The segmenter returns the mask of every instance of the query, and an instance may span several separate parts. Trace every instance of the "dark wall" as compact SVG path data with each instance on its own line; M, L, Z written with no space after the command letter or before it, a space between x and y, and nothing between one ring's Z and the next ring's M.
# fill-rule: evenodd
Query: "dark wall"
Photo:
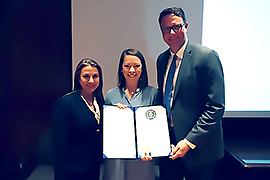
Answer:
M39 143L40 139L50 128L50 112L55 101L65 93L71 90L72 69L71 20L71 4L70 0L25 0L23 1L15 0L9 1L1 1L0 22L0 92L0 175L0 179L19 179L21 176L20 162L23 168L34 168L39 160L35 157L36 148ZM50 159L46 158L48 164Z
M225 155L221 162L219 172L218 180L228 180L226 179L235 180L239 180L270 179L269 171L269 167L245 167L234 156L241 158L242 156L246 157L250 157L250 159L265 159L269 160L270 145L269 143L270 135L269 131L270 123L270 118L223 118L223 127L225 147Z

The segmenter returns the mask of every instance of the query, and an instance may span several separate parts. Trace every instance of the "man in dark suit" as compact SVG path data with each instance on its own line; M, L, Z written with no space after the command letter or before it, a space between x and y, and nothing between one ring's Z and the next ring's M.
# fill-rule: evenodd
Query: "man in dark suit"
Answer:
M172 153L170 158L160 158L160 176L162 180L173 179L183 179L184 176L186 180L209 180L214 179L214 174L215 164L223 157L224 153L222 127L221 120L224 112L225 104L224 79L222 66L217 53L212 50L200 45L190 43L187 36L187 32L188 24L183 9L179 7L165 8L159 15L159 23L164 41L169 45L169 49L159 55L157 61L158 95L159 99L167 109L170 136L172 145ZM172 74L170 68L174 64Z

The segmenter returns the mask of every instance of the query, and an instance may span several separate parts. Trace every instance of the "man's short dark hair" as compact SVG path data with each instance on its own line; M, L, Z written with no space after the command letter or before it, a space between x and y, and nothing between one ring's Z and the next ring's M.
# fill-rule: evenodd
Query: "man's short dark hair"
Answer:
M177 16L182 17L184 23L186 23L186 18L184 10L180 7L169 7L171 8L167 8L162 11L159 15L159 19L158 19L160 27L161 25L162 18L166 16L167 15L172 14Z

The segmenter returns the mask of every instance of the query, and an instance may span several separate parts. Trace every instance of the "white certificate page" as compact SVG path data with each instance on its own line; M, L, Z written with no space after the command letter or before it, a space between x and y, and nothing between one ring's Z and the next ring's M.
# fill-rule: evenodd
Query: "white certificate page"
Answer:
M168 127L167 119L166 110L164 107L160 106L151 106L147 107L142 107L138 108L135 112L137 137L137 148L139 157L147 155L151 155L152 157L169 156L170 152L171 152L170 145L170 141Z
M170 142L166 112L165 108L161 106L136 107L134 108L120 109L116 106L106 106L105 104L103 112L103 158L118 158L122 159L139 158L146 156L156 157L165 156L169 156L171 151L170 146Z
M118 107L114 106L106 106L105 104L103 112L103 157L106 158L136 158L135 132L134 125L134 114L133 110L129 108L125 109L119 109Z

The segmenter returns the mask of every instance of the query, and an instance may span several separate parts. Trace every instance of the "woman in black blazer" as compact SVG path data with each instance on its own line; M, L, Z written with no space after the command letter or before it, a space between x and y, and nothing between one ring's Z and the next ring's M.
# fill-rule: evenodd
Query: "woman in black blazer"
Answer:
M78 179L82 180L86 179L90 180L99 180L100 166L102 158L102 140L101 123L102 107L104 103L104 98L102 92L103 83L102 78L102 71L100 66L95 61L88 58L84 58L78 63L75 74L74 81L74 87L73 91L63 96L56 104L53 114L53 131L54 153L54 162L55 180L73 180Z

